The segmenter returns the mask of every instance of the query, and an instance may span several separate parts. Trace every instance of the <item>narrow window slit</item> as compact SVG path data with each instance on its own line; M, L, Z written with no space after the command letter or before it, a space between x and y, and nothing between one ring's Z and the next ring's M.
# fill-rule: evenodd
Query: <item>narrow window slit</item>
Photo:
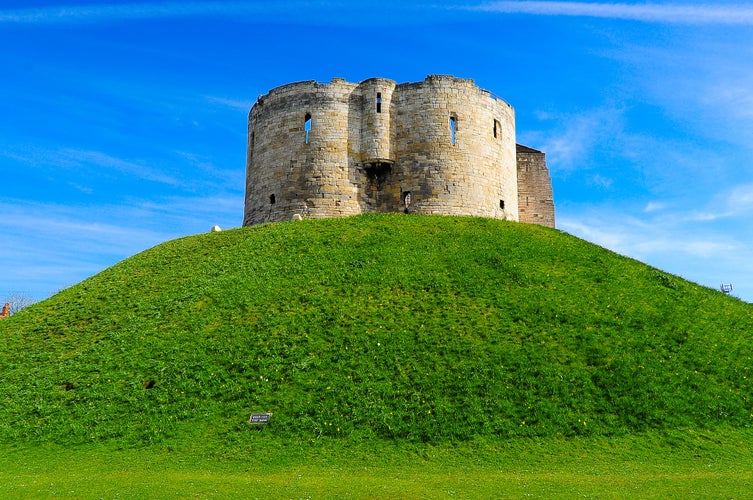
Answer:
M381 92L377 92L376 101L376 112L381 114L382 100Z
M249 136L249 141L248 139L249 145L248 152L249 162L253 157L253 153L255 141L255 133L256 132L252 131Z
M273 206L276 202L276 199L275 194L271 194L269 198L271 206L272 204Z
M449 120L450 134L451 144L454 146L456 143L457 121L457 116L453 113L452 115L451 113Z
M312 121L311 114L306 112L304 125L305 133L305 144L309 144L310 140L310 132L312 128Z
M496 119L494 119L493 126L493 135L495 139L501 138L502 136L502 129L500 121Z

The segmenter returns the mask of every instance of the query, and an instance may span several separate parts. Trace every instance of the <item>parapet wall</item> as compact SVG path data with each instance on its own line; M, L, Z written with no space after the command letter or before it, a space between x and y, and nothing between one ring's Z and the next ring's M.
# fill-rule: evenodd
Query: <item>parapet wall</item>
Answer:
M356 84L337 79L324 85L310 80L276 88L260 98L250 111L244 225L291 219L296 216L317 218L353 215L368 212L402 211L427 214L472 215L520 221L517 154L516 150L514 112L510 105L476 86L473 81L450 76L432 75L422 82L399 84L387 79L375 78Z

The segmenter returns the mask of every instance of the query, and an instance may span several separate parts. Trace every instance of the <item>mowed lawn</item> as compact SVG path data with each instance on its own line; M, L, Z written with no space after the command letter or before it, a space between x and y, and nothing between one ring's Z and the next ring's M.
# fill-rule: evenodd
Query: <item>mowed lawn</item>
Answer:
M281 445L272 441L260 443L262 447L217 455L194 444L191 449L164 447L118 450L92 445L70 448L48 447L25 447L4 451L0 460L0 498L464 498L753 498L753 433L734 430L639 435L616 438L525 439L457 445L452 447L408 446L376 444L368 451L338 442Z

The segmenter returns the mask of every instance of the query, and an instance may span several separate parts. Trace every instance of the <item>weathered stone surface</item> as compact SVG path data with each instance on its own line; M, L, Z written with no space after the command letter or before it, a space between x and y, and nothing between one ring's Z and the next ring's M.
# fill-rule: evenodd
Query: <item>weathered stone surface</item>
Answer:
M555 227L555 218L553 196L551 181L545 159L545 153L518 144L517 151L519 202L519 221L551 227Z
M311 81L294 83L276 88L258 99L249 114L246 190L244 225L303 217L315 218L344 216L370 212L402 212L453 215L474 215L554 226L554 212L551 185L543 154L524 152L522 176L520 149L516 149L514 111L509 104L476 86L472 80L432 74L422 82L399 84L387 79L375 78L356 84L335 78L327 85ZM537 208L520 211L519 202L534 199Z

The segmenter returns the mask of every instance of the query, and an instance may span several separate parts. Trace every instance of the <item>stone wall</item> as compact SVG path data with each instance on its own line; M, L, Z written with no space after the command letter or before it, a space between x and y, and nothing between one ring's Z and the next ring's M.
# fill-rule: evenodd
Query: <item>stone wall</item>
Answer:
M519 217L519 221L551 227L555 227L555 217L552 186L551 181L543 152L521 145L517 145Z
M376 78L353 84L337 78L326 84L309 81L281 86L259 98L249 114L247 171L244 225L303 217L337 217L369 212L403 211L423 214L472 215L520 221L518 165L515 137L514 111L510 105L476 86L473 81L449 76L431 75L422 82L398 84L391 80ZM545 178L540 175L532 180L548 180L548 172Z
M356 214L361 212L355 198L355 191L348 168L351 128L349 123L350 107L356 85L335 79L331 84L319 84L315 82L301 82L276 88L258 100L250 112L249 127L244 225L256 224L261 222L291 219L295 212L304 216L321 217Z

